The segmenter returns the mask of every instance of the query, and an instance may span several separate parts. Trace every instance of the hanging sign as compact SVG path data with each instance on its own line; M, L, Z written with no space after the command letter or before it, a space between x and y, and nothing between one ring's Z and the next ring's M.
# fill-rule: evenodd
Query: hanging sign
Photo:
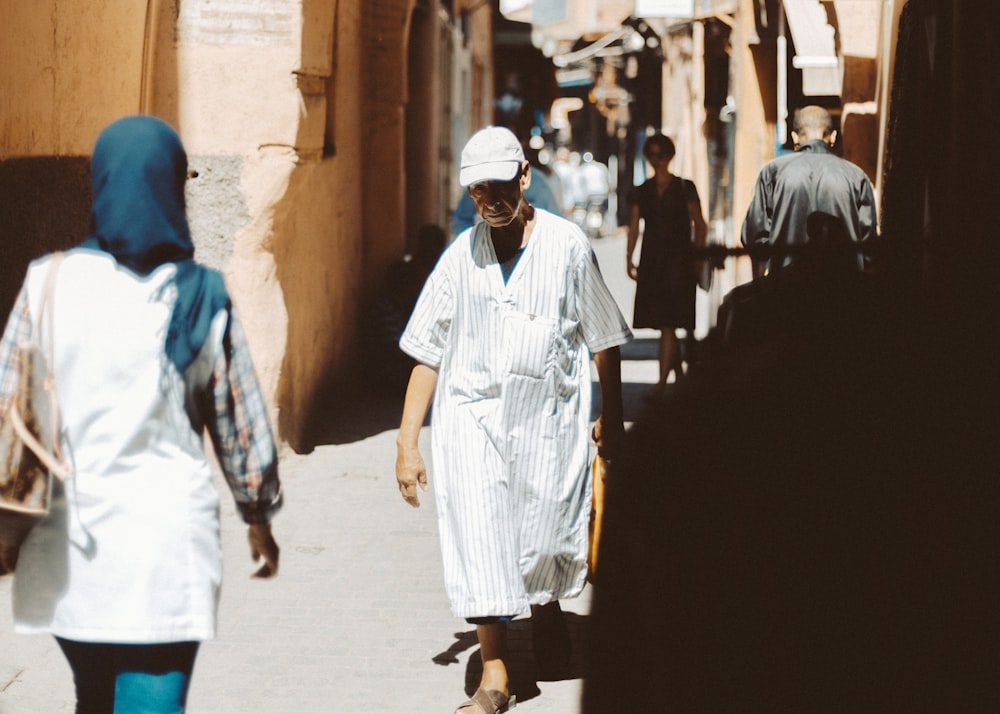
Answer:
M657 17L668 18L694 18L694 0L635 0L635 16L640 17L653 18Z

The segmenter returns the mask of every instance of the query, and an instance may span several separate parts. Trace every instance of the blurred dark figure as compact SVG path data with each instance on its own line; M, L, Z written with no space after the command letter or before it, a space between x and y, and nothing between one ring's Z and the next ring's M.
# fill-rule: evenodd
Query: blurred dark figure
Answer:
M623 711L756 712L989 711L997 707L997 520L998 506L996 439L995 377L969 375L978 366L974 354L951 354L953 330L882 278L857 273L853 276L782 282L780 302L806 301L812 320L773 324L766 340L731 342L718 349L665 401L651 404L628 435L624 457L615 462L608 480L600 579L594 588L589 651L584 713Z
M711 353L669 401L650 405L627 436L625 453L608 479L600 578L594 590L588 667L583 709L586 714L626 711L729 712L996 712L1000 650L998 546L1000 542L999 413L995 318L997 252L995 204L981 193L992 181L995 132L968 132L969 117L991 116L995 97L985 91L995 39L982 29L981 8L968 1L908 0L900 16L883 197L883 258L874 274L779 269L769 307L756 306L766 333L735 332L708 343Z
M496 124L509 127L517 136L524 136L533 122L530 108L526 105L520 75L512 71L507 73L504 82L504 91L494 102Z
M796 151L768 162L760 171L742 229L741 241L749 248L776 249L777 253L754 259L754 281L736 287L722 300L717 321L720 329L715 337L731 343L749 340L765 341L778 329L811 330L825 327L814 316L824 313L824 290L841 290L841 281L851 284L850 273L865 271L870 265L872 242L877 236L875 199L871 182L860 168L832 153L837 136L830 113L820 106L805 106L796 112L792 134ZM865 253L851 248L860 243L868 243Z
M692 181L672 174L669 167L676 153L674 141L661 133L647 138L643 146L643 156L653 169L653 176L629 194L629 219L626 252L626 264L629 277L637 281L633 322L634 328L653 328L660 331L658 349L659 371L658 382L648 396L659 398L665 394L670 373L679 381L684 375L681 347L676 331L683 328L690 337L695 327L696 279L692 248L705 246L707 228L696 186ZM640 260L636 265L634 255L641 234L642 240Z
M444 230L436 224L426 224L418 229L412 254L389 265L382 288L367 312L364 329L365 364L370 385L384 392L398 396L404 389L415 362L399 349L398 342L426 279L436 263L447 241Z
M409 262L414 273L413 282L419 282L417 294L439 258L447 243L447 237L443 228L436 224L427 224L420 227L417 232L414 251ZM416 300L417 295L414 295L410 305L411 309Z

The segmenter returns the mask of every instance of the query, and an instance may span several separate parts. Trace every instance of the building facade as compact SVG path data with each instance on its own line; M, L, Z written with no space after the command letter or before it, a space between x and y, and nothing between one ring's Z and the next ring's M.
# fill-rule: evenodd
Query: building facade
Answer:
M113 0L97 4L58 0L21 3L0 2L0 189L0 239L6 259L0 268L0 308L9 311L28 260L49 251L74 245L86 236L89 222L89 154L101 128L123 115L155 114L177 128L189 155L188 211L198 260L222 271L246 327L253 355L282 439L300 452L314 447L331 400L347 391L362 371L359 346L365 304L381 286L387 264L404 256L415 228L426 223L447 224L455 149L473 128L490 121L492 106L492 12L480 2L440 0Z

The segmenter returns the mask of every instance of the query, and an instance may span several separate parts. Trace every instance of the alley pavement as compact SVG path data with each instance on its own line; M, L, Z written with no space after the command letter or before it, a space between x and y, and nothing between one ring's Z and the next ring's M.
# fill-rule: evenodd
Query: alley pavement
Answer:
M189 714L369 714L409 712L435 714L450 712L474 690L482 668L473 626L451 615L444 591L434 503L434 472L430 463L430 491L421 494L422 506L415 510L401 499L394 478L395 441L402 399L367 395L332 405L330 439L307 456L286 451L280 459L286 502L273 527L282 551L279 577L268 581L254 580L244 528L221 481L225 574L221 598L218 637L200 648L189 698ZM13 635L9 576L0 578L0 714L61 714L75 711L71 672L52 637ZM532 654L530 618L520 617L511 626L512 685L518 700L516 712L579 713L590 589L578 599L563 602L575 648L570 664L557 678L539 679ZM644 393L657 377L655 332L638 331L634 342L623 350L623 378L627 420L634 419ZM593 241L603 273L627 319L631 320L634 285L625 275L625 235L620 232ZM430 433L426 426L421 435L422 449L429 461Z

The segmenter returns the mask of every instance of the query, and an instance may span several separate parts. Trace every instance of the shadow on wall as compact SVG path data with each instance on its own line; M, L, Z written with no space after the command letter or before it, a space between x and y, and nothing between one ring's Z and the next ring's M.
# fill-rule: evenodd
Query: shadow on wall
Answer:
M55 250L68 248L82 241L89 231L91 194L89 157L22 157L0 161L0 243L3 259L0 263L0 313L5 321L20 288L28 265L32 259Z
M404 390L397 393L372 390L359 382L338 390L329 390L323 401L326 406L321 412L320 423L314 435L316 446L354 443L399 427L403 404Z

